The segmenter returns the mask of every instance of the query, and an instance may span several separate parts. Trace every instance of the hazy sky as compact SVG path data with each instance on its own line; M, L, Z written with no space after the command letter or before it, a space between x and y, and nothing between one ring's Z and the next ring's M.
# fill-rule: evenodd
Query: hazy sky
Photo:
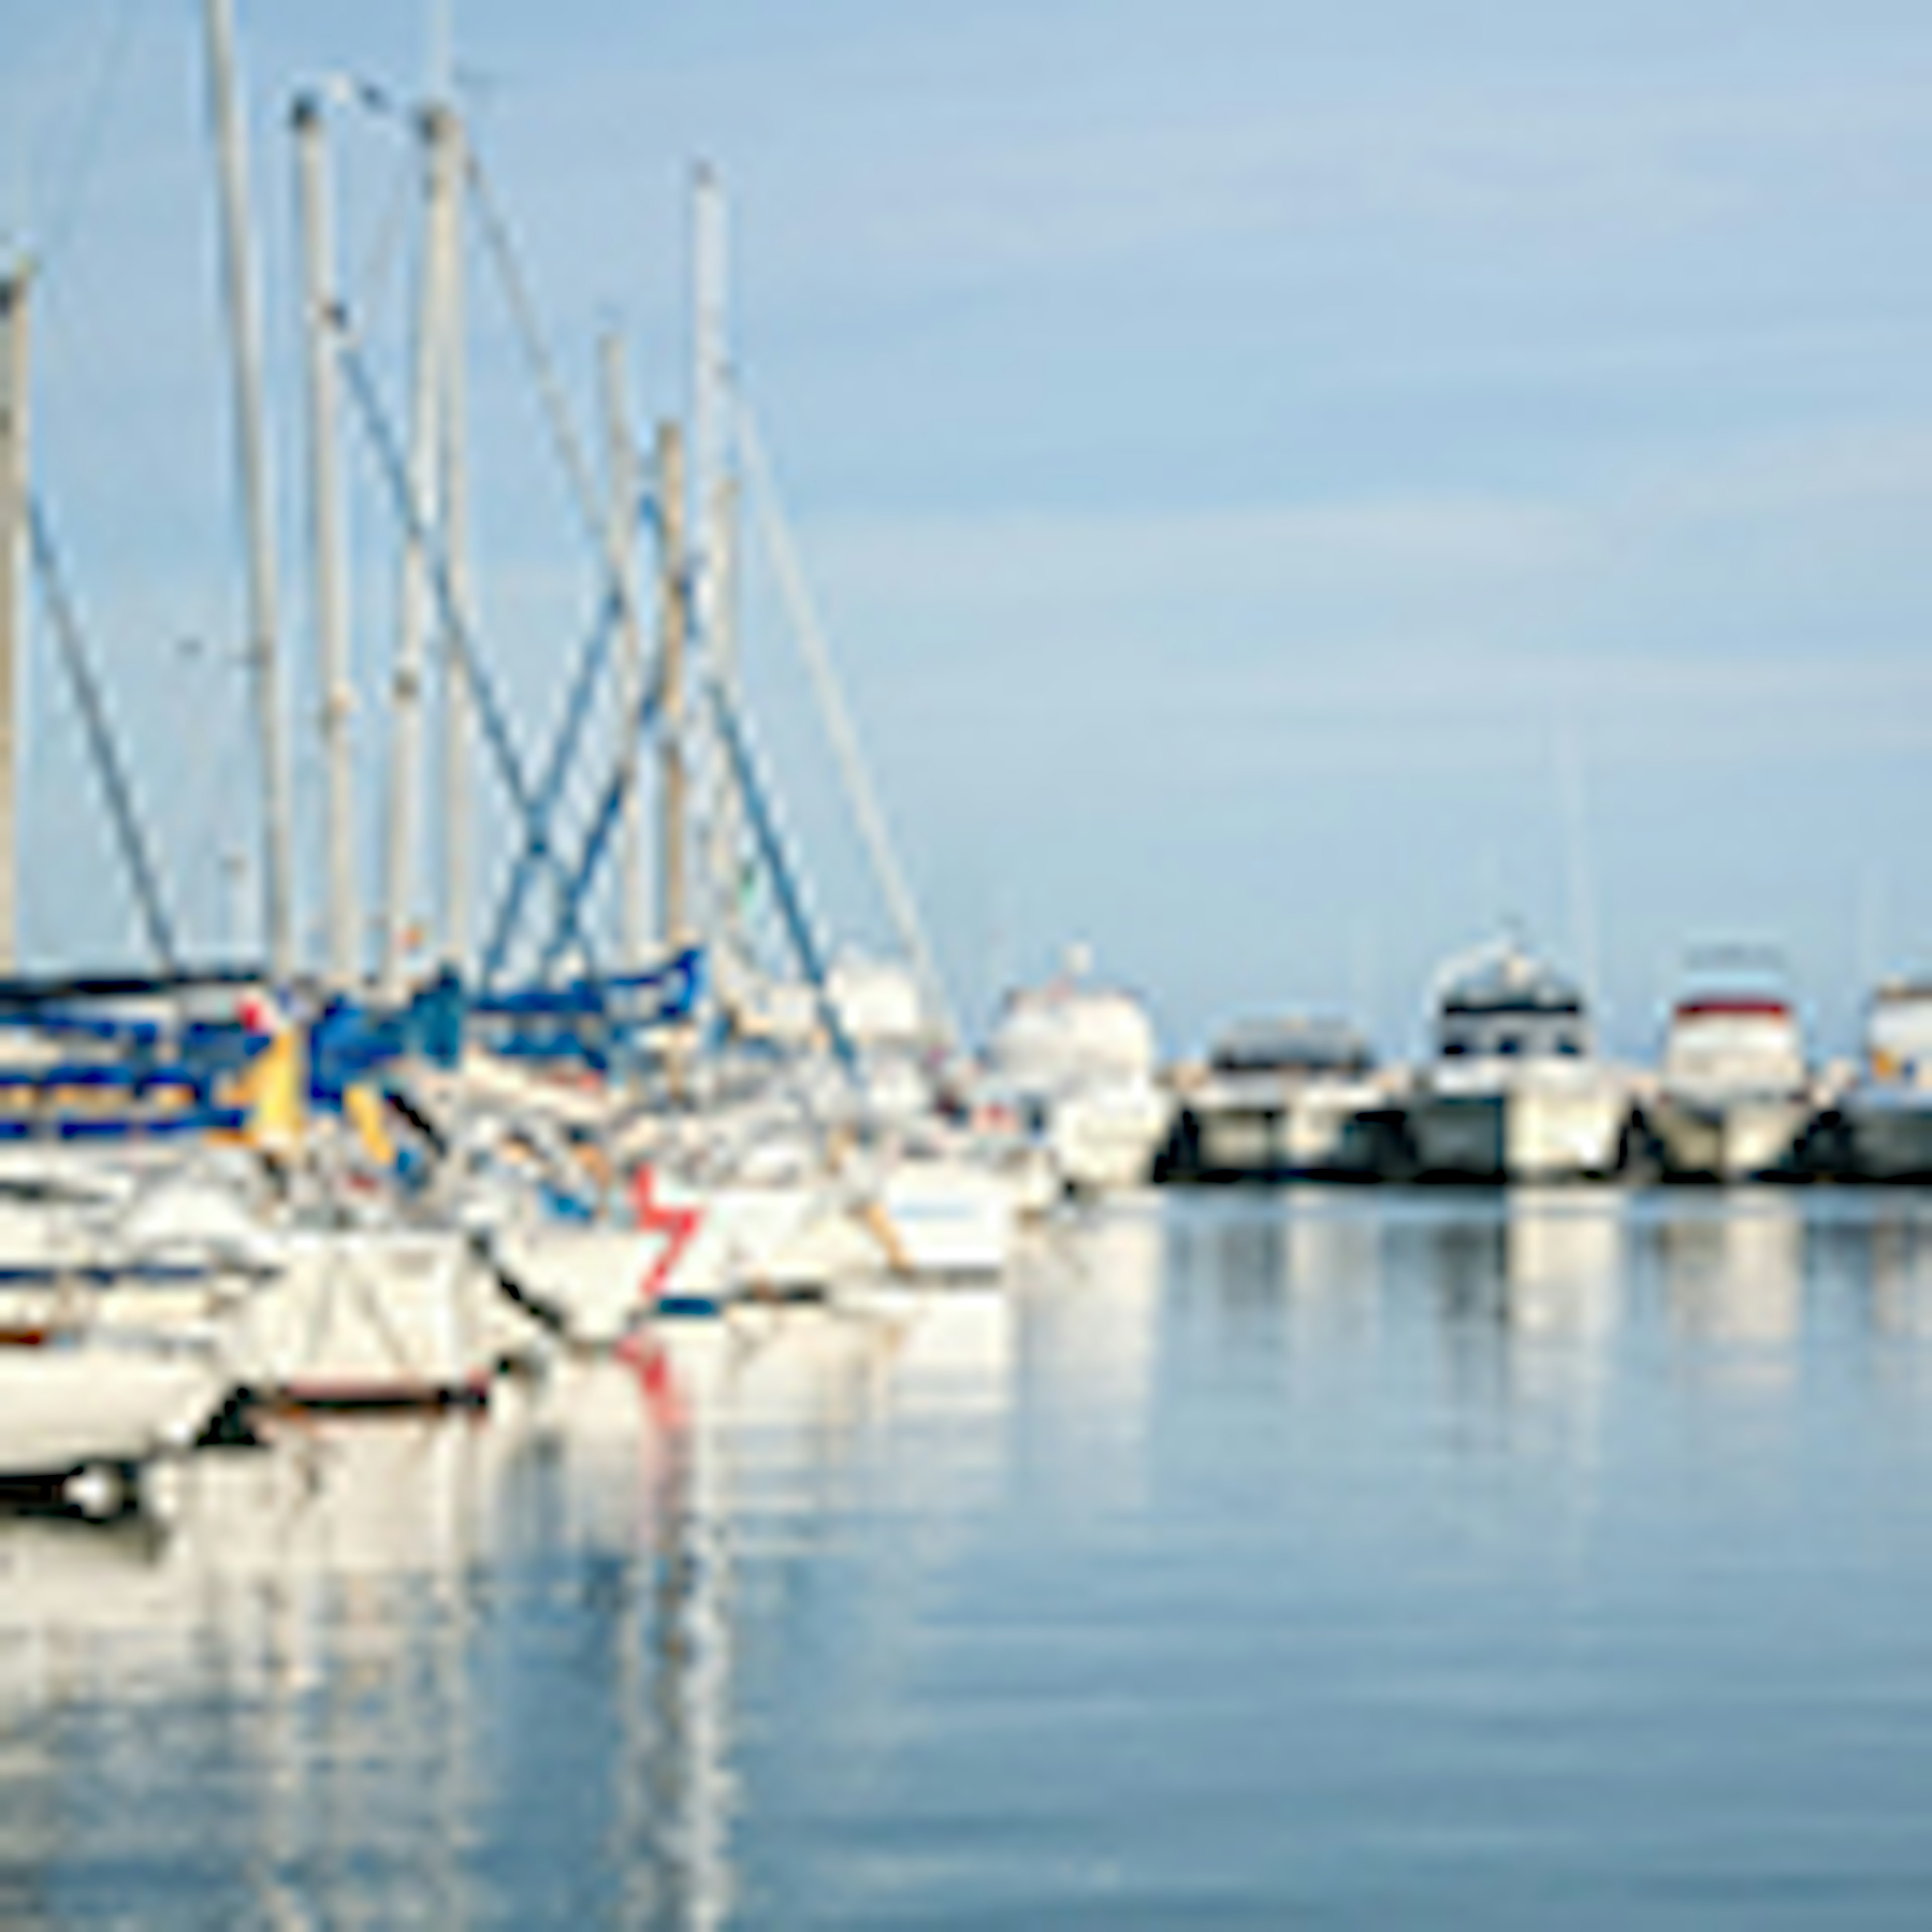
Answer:
M732 192L738 349L884 791L961 1003L983 1014L996 985L1043 971L1073 938L1148 996L1175 1049L1240 1014L1305 1004L1348 1007L1406 1048L1434 963L1513 913L1568 962L1594 965L1614 1038L1644 1048L1688 941L1777 940L1836 1045L1877 967L1932 952L1924 831L1932 782L1932 13L1908 0L1468 0L1304 7L1256 1L667 5L472 0L458 13L456 71L575 403L588 416L596 331L624 331L642 416L682 406L686 170L709 154ZM210 944L227 930L219 852L245 836L252 794L232 647L238 621L198 32L192 0L0 0L0 224L44 256L35 426L40 472L188 919ZM474 382L484 634L534 743L592 602L591 575L478 254ZM240 0L285 503L284 624L314 852L285 107L298 82L344 70L409 94L425 71L422 12L363 0L298 8ZM126 956L132 930L44 635L33 674L27 938L40 958ZM758 720L829 925L862 942L880 928L807 720L792 648L754 560L746 647ZM344 252L397 394L403 143L366 115L342 122ZM364 466L359 581L366 742L376 751L394 572Z

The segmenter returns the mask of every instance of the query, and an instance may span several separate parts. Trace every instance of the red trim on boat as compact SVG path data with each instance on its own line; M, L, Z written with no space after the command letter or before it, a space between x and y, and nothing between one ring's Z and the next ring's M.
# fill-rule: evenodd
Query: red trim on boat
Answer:
M1678 1019L1708 1016L1754 1016L1789 1018L1792 1012L1789 1002L1772 996L1749 995L1697 996L1680 1001L1674 1009L1674 1016Z
M680 1208L659 1202L656 1196L654 1172L649 1163L640 1163L632 1174L632 1200L637 1228L641 1232L664 1235L666 1243L639 1284L640 1304L647 1309L656 1306L685 1252L697 1234L704 1210L693 1208Z

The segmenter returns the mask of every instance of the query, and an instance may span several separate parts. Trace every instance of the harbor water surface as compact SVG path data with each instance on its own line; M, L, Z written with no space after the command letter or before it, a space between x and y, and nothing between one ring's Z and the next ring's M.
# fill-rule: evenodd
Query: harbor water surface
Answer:
M0 1517L0 1922L9 1925L445 1923L804 1925L1924 1925L1932 1900L1932 1197L1841 1190L1633 1193L1309 1191L1132 1204L1031 1237L1010 1284L686 1324L662 1355L506 1386L485 1416L284 1425L266 1449L204 1452L170 1474L165 1524Z

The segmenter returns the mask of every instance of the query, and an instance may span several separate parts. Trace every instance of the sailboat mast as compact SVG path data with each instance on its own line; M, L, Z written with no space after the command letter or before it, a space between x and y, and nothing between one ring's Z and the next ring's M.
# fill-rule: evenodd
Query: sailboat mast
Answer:
M17 965L17 699L20 662L24 638L24 595L28 484L28 275L23 267L0 278L0 972L11 973Z
M328 194L325 113L320 98L306 94L297 100L291 116L297 161L298 211L304 266L310 575L326 812L326 959L329 983L340 989L353 986L359 975L361 951L354 845L354 801L350 733L352 700L340 513L333 234Z
M464 130L453 107L441 108L443 182L434 206L442 290L439 431L439 484L442 511L444 553L456 620L473 636L474 602L470 555L466 423L467 391L463 250ZM451 625L443 626L443 806L442 923L442 956L446 964L460 970L468 955L471 832L470 697L462 643Z
M440 489L442 447L438 423L446 293L446 211L451 201L454 155L452 118L447 110L433 103L420 117L425 199L414 340L408 484L411 512L404 536L399 590L396 652L392 685L392 739L387 817L381 979L392 994L400 988L409 947L420 809L422 688L431 620L431 562L424 545L443 541L445 526Z
M244 140L235 75L234 38L230 0L206 0L204 15L209 80L209 106L218 166L224 290L229 326L236 459L246 557L248 662L253 690L261 791L262 923L271 968L279 979L292 969L288 784L283 745L277 656L276 601L270 496L262 407L261 354L252 265Z
M692 378L690 461L693 640L706 676L736 701L737 669L728 619L726 574L729 502L724 448L727 395L725 213L722 186L710 166L700 163L694 174L692 208ZM737 950L737 803L728 753L712 734L704 776L710 825L704 877L714 987L728 1004L734 997Z
M600 387L604 418L610 518L606 549L618 591L615 713L619 734L618 761L623 788L617 850L621 958L626 971L641 967L645 946L643 866L644 835L637 718L643 694L644 671L635 540L640 485L636 449L628 420L621 339L614 332L606 332L599 343Z
M680 424L667 420L658 425L655 448L659 517L659 656L662 669L660 758L659 934L667 951L682 948L692 938L686 880L687 818L686 748L687 620L684 439Z

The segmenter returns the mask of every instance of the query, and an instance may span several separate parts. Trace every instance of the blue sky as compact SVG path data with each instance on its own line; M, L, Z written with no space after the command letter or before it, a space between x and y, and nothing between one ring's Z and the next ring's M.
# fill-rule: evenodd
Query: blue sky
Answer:
M708 154L732 191L738 348L884 790L961 1002L973 1011L1078 937L1150 999L1176 1049L1240 1014L1307 1003L1356 1009L1392 1051L1408 1046L1432 965L1512 912L1566 959L1592 953L1613 1038L1643 1048L1688 941L1738 936L1779 940L1834 1045L1874 970L1932 950L1921 828L1932 797L1931 16L1899 0L1678 0L1673 5L1125 4L514 6L471 0L458 15L458 73L575 400L588 411L596 332L622 329L644 412L682 406L686 168ZM184 906L212 942L229 922L218 861L248 800L238 680L223 653L238 622L194 5L0 0L0 223L44 254L38 454ZM534 739L590 601L589 573L476 260L476 468L486 639ZM359 3L296 10L240 1L280 424L287 650L304 652L285 104L298 80L346 69L408 92L424 67L418 10ZM116 955L132 943L62 692L34 670L27 938L41 957ZM748 588L752 694L828 922L862 942L878 931L769 589ZM385 130L344 128L345 248L393 372L404 256L380 271L399 158ZM394 574L373 499L362 507L359 632L372 750Z

